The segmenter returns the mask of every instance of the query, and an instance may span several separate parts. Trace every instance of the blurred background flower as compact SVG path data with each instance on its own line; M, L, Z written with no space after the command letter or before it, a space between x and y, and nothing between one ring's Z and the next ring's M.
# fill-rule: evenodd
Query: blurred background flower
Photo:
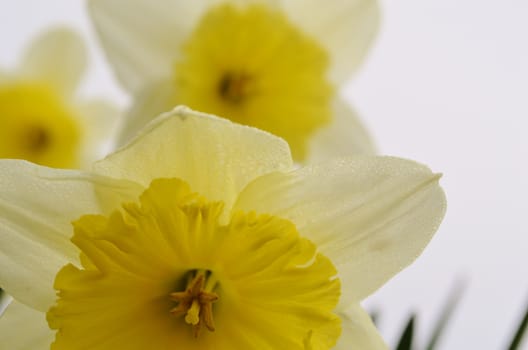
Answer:
M176 105L183 104L195 109L223 116L236 122L257 127L282 137L289 142L294 158L299 161L355 153L372 153L375 148L352 108L339 96L339 88L358 68L371 45L379 24L379 12L376 0L327 1L323 4L319 1L280 0L276 1L216 1L196 0L191 2L178 0L92 0L88 1L91 17L107 56L123 88L133 95L134 103L126 118L121 141L126 141L152 118Z
M112 134L118 114L117 110L107 101L91 99L83 99L75 96L80 80L85 72L88 59L85 45L81 36L74 31L66 28L46 29L35 37L18 60L16 68L11 69L1 68L0 73L0 158L10 158L25 159L45 166L67 168L76 168L85 166L102 155L102 148Z

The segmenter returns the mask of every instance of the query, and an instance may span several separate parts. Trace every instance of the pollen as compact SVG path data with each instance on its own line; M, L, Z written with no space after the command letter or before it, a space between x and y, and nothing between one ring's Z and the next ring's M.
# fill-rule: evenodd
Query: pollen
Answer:
M225 4L211 8L202 18L184 44L181 59L175 62L174 81L180 102L196 109L230 118L235 122L260 128L282 137L289 142L294 157L300 160L304 158L309 137L330 121L332 113L330 103L334 91L327 78L329 59L326 51L313 39L301 31L282 13L267 6L255 4L244 6Z

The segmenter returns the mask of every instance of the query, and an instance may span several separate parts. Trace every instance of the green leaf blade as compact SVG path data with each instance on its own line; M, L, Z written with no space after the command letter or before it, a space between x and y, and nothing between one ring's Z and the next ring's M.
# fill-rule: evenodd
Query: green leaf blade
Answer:
M413 341L414 327L415 319L415 314L412 314L401 336L397 346L395 350L410 350L412 349Z

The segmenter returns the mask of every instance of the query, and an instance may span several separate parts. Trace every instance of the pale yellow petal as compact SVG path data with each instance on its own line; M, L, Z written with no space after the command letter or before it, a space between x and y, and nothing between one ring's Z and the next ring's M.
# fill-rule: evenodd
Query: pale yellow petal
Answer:
M411 161L388 157L359 156L301 169L292 172L270 174L254 181L242 192L235 207L284 217L294 222L301 233L316 243L321 251L331 259L338 269L343 287L342 304L360 300L373 292L395 274L411 263L423 250L440 224L445 212L445 196L438 184L439 175L434 174L425 166Z
M380 19L380 11L376 0L331 0L323 2L316 0L301 1L297 0L282 0L281 5L293 21L297 24L306 32L318 40L329 52L331 59L331 70L330 75L333 81L340 83L346 80L355 72L365 57L378 31Z
M81 164L85 165L84 168L91 167L93 162L105 156L112 147L117 133L118 124L122 113L116 106L109 102L104 100L92 100L79 103L76 106L79 112L80 120L83 132L82 137Z
M333 119L329 126L322 129L315 134L310 141L309 158L308 164L312 164L326 160L333 157L342 156L375 154L376 150L373 141L354 110L342 98L337 98L333 103Z
M44 311L55 301L55 295L52 286L55 275L61 267L70 262L77 262L78 252L69 239L73 233L71 222L84 214L101 212L104 207L99 204L102 199L107 206L127 198L128 183L90 175L79 171L52 169L17 160L0 160L0 286L16 299L34 308Z
M153 179L174 177L182 179L189 183L193 191L198 192L211 200L223 200L229 209L240 190L249 182L259 176L273 171L289 169L292 165L291 157L288 146L284 140L257 129L241 125L213 116L193 111L185 107L179 107L156 119L145 128L141 134L127 146L95 164L94 171L107 176L132 180L146 187Z
M91 17L107 56L115 72L123 87L133 92L138 92L144 85L160 78L166 78L171 75L173 66L180 53L181 45L192 29L208 2L204 0L183 1L179 0L156 1L144 0L90 0L88 4Z
M48 83L53 86L66 95L71 95L75 91L82 76L85 71L87 63L87 50L83 42L83 38L75 32L66 28L58 28L45 32L37 37L28 48L23 57L20 68L22 76L27 79L33 79Z
M156 117L162 113L171 110L176 106L177 96L177 92L175 86L171 80L160 80L147 85L136 95L132 106L126 114L118 137L117 143L120 147L133 139L143 127Z
M46 321L45 313L37 311L14 300L6 310L4 314L0 317L0 349L11 350L42 350L49 349L51 343L54 337L54 333L49 328Z
M364 311L360 305L354 305L340 314L342 321L342 332L337 344L332 350L386 350L388 348L372 321L369 315Z

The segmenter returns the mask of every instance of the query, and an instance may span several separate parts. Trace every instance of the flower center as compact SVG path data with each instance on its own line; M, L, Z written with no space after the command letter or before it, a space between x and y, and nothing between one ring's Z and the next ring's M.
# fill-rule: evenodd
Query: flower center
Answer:
M266 130L284 138L289 142L294 157L302 159L310 136L329 121L331 117L330 103L333 90L327 79L328 59L326 51L314 40L302 32L282 13L268 6L254 4L245 6L225 4L213 7L204 15L184 44L181 59L176 62L174 78L178 93L176 103L186 104L193 108L229 118L236 122Z
M193 327L194 338L198 336L203 325L211 332L215 330L213 318L212 304L218 300L218 295L213 292L216 282L215 278L211 278L211 272L201 270L199 271L194 271L189 274L188 282L185 291L170 293L170 299L179 303L178 306L169 311L175 316L180 316L185 315L185 322Z
M253 79L249 75L242 73L226 73L220 80L219 86L218 88L220 96L227 101L231 103L236 104L240 103L247 99L252 93L252 85Z
M9 85L0 86L0 158L12 158L23 159L43 165L54 167L72 168L78 166L78 151L80 140L80 130L75 121L76 117L58 94L47 85L17 83Z
M27 133L21 137L22 141L26 143L26 147L30 152L37 153L42 152L46 150L50 143L50 136L48 132L45 127L39 126L34 126L32 127L27 127L25 131Z

